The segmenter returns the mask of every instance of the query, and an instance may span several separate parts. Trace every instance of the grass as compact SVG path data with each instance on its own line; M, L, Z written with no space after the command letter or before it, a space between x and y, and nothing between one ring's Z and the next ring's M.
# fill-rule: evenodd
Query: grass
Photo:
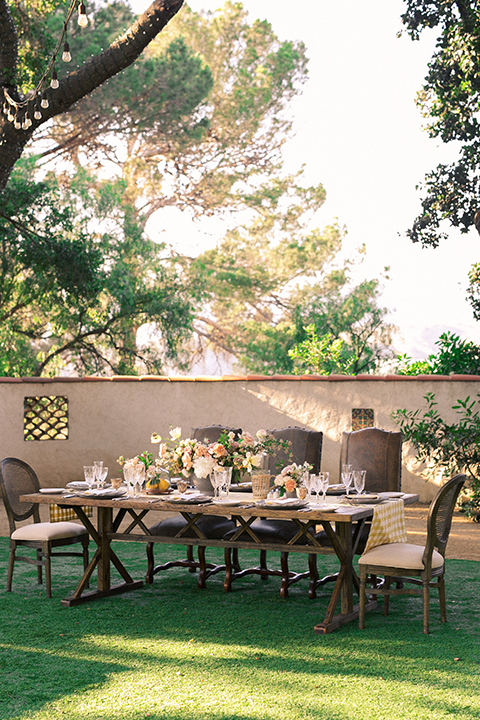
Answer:
M9 540L0 538L0 566L4 572L0 594L1 629L0 634L0 718L118 720L162 719L177 720L322 720L408 720L480 717L480 562L447 560L447 584L448 624L440 624L437 598L431 601L431 635L423 636L421 598L392 597L390 616L384 619L381 608L367 615L367 628L360 632L355 622L327 636L313 635L313 627L324 616L329 590L314 601L308 601L305 581L293 587L288 601L279 599L277 577L265 583L255 576L238 581L232 594L223 594L221 574L209 580L204 592L196 588L196 576L182 569L172 569L156 577L152 587L72 608L61 608L59 600L73 590L79 575L79 559L54 559L52 600L46 600L44 587L36 584L34 567L16 565L12 594L4 591ZM117 551L135 578L141 579L145 570L144 547L133 543L116 544ZM163 545L156 553L171 557L181 550ZM323 570L335 567L333 558L319 558ZM292 563L304 567L307 558L292 556Z

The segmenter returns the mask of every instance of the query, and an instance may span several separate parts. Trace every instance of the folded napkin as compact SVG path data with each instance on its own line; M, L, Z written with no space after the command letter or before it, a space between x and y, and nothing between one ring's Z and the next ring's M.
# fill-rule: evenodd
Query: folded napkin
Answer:
M405 525L404 503L402 499L378 505L374 509L373 519L366 547L364 553L379 545L394 543L407 543L407 537Z

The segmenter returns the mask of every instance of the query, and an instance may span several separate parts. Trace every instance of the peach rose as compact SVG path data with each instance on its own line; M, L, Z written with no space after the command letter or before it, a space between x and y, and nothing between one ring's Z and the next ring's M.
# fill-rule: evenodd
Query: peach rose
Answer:
M292 492L295 490L296 486L296 481L292 478L288 478L285 482L284 486L286 491L288 492Z

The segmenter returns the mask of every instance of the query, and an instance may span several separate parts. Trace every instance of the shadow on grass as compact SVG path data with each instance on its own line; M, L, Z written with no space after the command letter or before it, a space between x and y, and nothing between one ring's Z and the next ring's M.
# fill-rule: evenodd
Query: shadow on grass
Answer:
M342 705L342 692L361 682L371 694L386 685L393 694L398 686L402 696L435 717L470 712L468 703L478 696L480 661L480 562L448 561L447 575L448 624L440 624L437 598L431 600L432 635L423 636L421 598L393 598L389 618L383 617L381 607L368 615L366 631L359 631L355 622L326 637L313 635L313 626L324 617L331 588L326 589L315 601L309 601L305 582L293 587L288 600L280 600L278 579L262 582L257 576L240 580L231 594L223 594L221 574L209 580L206 590L198 591L195 575L178 568L156 576L154 584L137 591L71 608L61 608L59 600L74 589L80 571L76 560L56 559L54 566L54 599L46 600L44 587L36 585L35 569L21 564L15 568L13 593L0 590L0 606L2 617L0 652L2 718L20 718L53 706L57 700L82 696L119 682L119 678L171 678L173 683L202 689L202 682L246 699L249 693L265 694L274 705L252 713L211 709L174 708L147 713L148 717L178 719L193 718L266 720L281 717L275 708L275 693L284 693L283 706L303 701L302 710L292 709L289 717L318 718L321 692L336 701L322 717L340 720L352 716ZM140 580L145 570L145 548L137 543L117 544L115 549L135 578ZM0 539L0 560L6 572L8 540ZM171 546L162 548L166 557L180 556L184 550ZM325 572L335 568L334 558L318 561ZM144 718L145 711L131 708L124 718ZM87 711L64 711L72 717L96 717ZM291 565L300 569L306 565L306 558L294 557ZM258 561L255 553L244 553L245 564ZM122 717L106 714L97 717Z

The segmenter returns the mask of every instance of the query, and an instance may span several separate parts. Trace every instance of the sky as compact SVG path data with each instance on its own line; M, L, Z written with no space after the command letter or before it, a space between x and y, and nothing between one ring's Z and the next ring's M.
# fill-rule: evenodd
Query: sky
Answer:
M251 21L257 18L269 21L280 40L303 40L309 60L309 79L300 95L290 104L295 134L284 147L285 171L294 171L305 164L305 183L325 185L327 197L316 223L321 227L337 219L348 231L342 252L349 258L365 243L366 253L363 263L355 272L354 281L381 276L385 267L389 267L388 280L384 280L380 304L389 310L388 321L396 325L395 348L418 360L435 351L434 343L442 332L450 330L469 340L480 342L480 325L473 320L471 308L465 298L470 267L480 258L480 237L474 228L465 236L448 227L449 238L436 249L424 249L404 236L420 210L421 193L415 187L439 162L453 162L456 149L429 138L422 126L425 121L415 103L416 94L421 87L435 44L435 34L430 32L414 43L406 34L398 38L405 3L400 0L242 0ZM200 252L222 236L224 228L221 222L198 229L186 218L175 223L175 233ZM220 0L188 0L192 10L215 10L223 4ZM149 5L148 0L134 0L133 7L139 13ZM170 230L162 238L171 242Z

